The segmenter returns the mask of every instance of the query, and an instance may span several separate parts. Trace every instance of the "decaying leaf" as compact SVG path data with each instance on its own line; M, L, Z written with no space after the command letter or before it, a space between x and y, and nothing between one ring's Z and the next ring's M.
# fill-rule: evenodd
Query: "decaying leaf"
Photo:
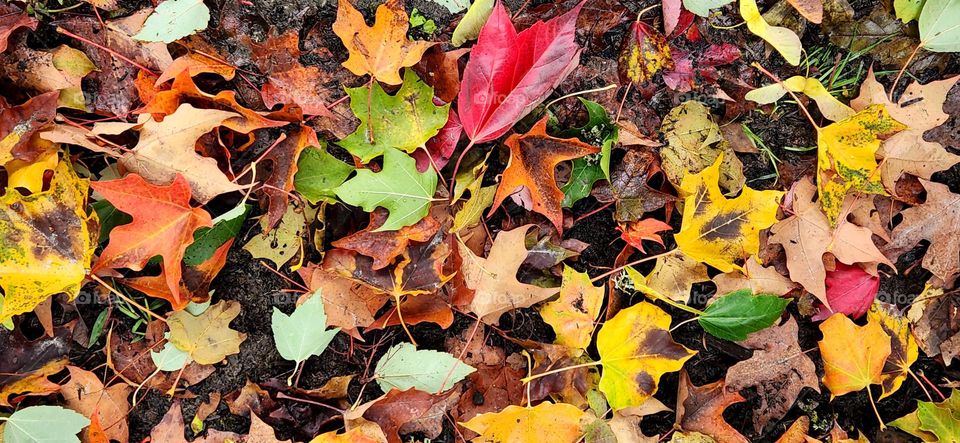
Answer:
M677 398L677 420L676 425L685 431L697 432L708 435L718 441L736 443L749 443L746 438L724 420L722 415L727 406L746 400L739 393L728 391L723 380L701 386L696 386L691 383L686 371L682 371Z
M746 180L742 171L742 164L722 135L719 126L712 120L709 109L702 102L690 100L674 108L664 118L660 128L667 142L667 146L661 150L662 168L667 177L674 185L680 187L686 175L699 173L722 158L720 169L719 185L731 193L736 193L742 188Z

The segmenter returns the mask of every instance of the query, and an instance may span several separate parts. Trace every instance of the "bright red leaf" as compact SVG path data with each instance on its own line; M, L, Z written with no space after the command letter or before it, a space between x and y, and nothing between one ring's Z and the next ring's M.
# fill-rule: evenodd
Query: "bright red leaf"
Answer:
M825 280L827 300L833 309L821 305L820 310L812 319L816 321L822 320L837 312L845 314L855 319L864 315L869 309L878 293L880 282L879 277L869 274L857 265L847 265L837 261L835 271L827 272Z

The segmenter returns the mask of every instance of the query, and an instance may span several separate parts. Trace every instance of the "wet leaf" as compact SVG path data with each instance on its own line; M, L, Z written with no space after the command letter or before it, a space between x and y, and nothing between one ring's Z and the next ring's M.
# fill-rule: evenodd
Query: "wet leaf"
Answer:
M656 393L660 377L666 373L679 371L685 362L697 353L675 342L668 332L672 318L665 312L649 302L641 302L622 310L604 324L597 336L597 348L603 368L599 389L606 395L611 408L617 410L640 405Z
M338 328L327 330L327 317L324 311L324 305L320 289L296 307L293 313L287 315L274 306L271 324L276 347L282 358L300 364L310 357L321 355L338 332Z
M128 433L127 416L130 412L130 405L127 398L132 388L123 383L113 385L105 387L96 374L73 366L69 366L70 380L60 388L68 407L102 424L104 436L112 440L123 442L128 441ZM89 433L85 433L86 440L92 440Z
M799 65L802 48L800 39L792 30L782 27L769 25L766 20L762 17L759 11L755 0L740 0L739 5L740 13L746 23L749 30L754 34L763 39L777 50L789 64L794 66Z
M412 388L429 393L439 393L448 389L476 370L450 354L431 350L419 350L410 343L401 343L390 348L378 361L373 374L377 382L384 391L388 391L392 389L405 390Z
M599 148L587 144L575 139L559 139L546 134L547 119L543 118L530 131L523 135L511 135L504 143L510 150L510 160L503 174L491 209L491 213L500 207L505 199L515 193L522 185L529 190L534 212L542 214L550 220L558 231L562 233L563 229L562 203L564 196L563 192L557 187L555 179L555 168L561 161L570 160L599 152Z
M682 225L680 230L675 236L678 248L687 256L726 272L741 268L735 261L757 254L759 250L759 232L775 224L779 201L783 194L779 191L757 191L749 187L744 187L740 195L733 199L725 197L718 186L722 158L717 158L714 164L699 173L685 176L681 185L681 194L685 196Z
M384 166L382 171L375 173L368 169L357 170L356 175L336 189L337 196L346 203L361 207L368 212L373 212L378 206L387 209L390 213L386 221L375 232L398 229L415 224L427 215L437 186L437 173L432 169L420 174L416 169L415 160L398 150L387 147L384 154Z
M910 328L910 323L906 316L893 305L878 302L873 304L868 314L868 321L876 321L880 326L891 338L891 352L884 365L881 385L882 389L881 400L898 391L909 372L910 368L919 356L918 345Z
M476 0L471 3L465 15L461 18L454 31L451 38L451 44L455 47L459 47L468 41L476 39L480 34L482 28L493 11L495 0Z
M232 300L218 302L199 315L195 316L186 311L176 311L168 317L167 322L170 329L169 341L182 351L187 352L194 361L200 364L215 364L220 362L228 356L240 352L239 346L246 338L246 334L240 333L229 328L229 323L240 314L240 303Z
M960 4L955 0L925 0L918 19L919 30L922 46L929 51L938 52L955 52L960 50L960 28L956 27L957 20L960 20Z
M630 27L618 60L621 78L627 79L635 84L640 85L652 79L654 75L664 69L669 70L674 66L669 46L664 36L642 21L636 20Z
M353 7L349 1L338 2L337 20L333 23L333 30L349 51L349 58L342 64L357 76L369 74L377 80L390 85L399 85L404 82L399 75L400 68L414 66L433 43L412 41L408 40L406 36L409 26L409 20L400 0L390 0L377 7L375 23L372 27L366 25L363 15Z
M650 218L628 223L626 228L622 229L621 238L629 245L635 248L641 252L645 252L642 241L652 241L664 246L662 239L658 232L673 230L669 224Z
M0 322L5 322L15 315L29 312L53 294L64 292L72 299L77 296L90 265L94 246L88 226L89 219L97 220L95 215L87 215L85 208L88 189L88 181L79 178L68 161L62 161L56 170L48 191L25 196L16 191L8 190L0 199L0 252L0 286L4 291L4 301L0 309Z
M59 406L33 406L16 411L6 419L3 432L3 441L9 443L31 443L44 441L70 443L80 441L75 435L90 424L90 420L77 413Z
M355 131L338 143L366 163L393 147L410 153L422 147L445 126L449 112L449 105L436 106L433 101L434 90L416 76L412 69L405 72L402 87L393 95L389 95L376 82L368 87L346 88L350 101L351 109L361 122Z
M699 173L721 159L719 183L722 187L732 193L739 192L746 180L742 171L743 166L721 134L719 127L712 119L709 108L697 101L687 101L671 110L664 118L660 128L668 144L660 152L663 170L670 182L679 187L686 175Z
M719 338L734 341L746 340L747 335L770 327L782 314L790 300L776 296L764 295L754 295L750 289L743 289L719 297L710 304L698 318L699 323L705 331Z
M882 383L882 372L886 361L891 352L891 337L885 333L877 319L869 319L866 325L858 326L845 316L838 313L831 316L819 326L824 338L818 344L825 365L823 383L831 391L831 398L867 388L872 384ZM850 343L857 343L857 346L850 346Z
M545 402L531 408L527 408L511 405L499 412L482 414L461 425L481 435L473 441L500 442L541 441L545 440L560 443L574 443L578 441L583 433L580 420L584 413L573 405L560 403Z
M724 420L723 412L729 405L745 401L739 393L728 391L723 380L701 386L696 386L691 383L686 371L682 371L677 398L677 420L676 425L685 431L691 431L705 434L719 441L733 443L749 443L746 438Z

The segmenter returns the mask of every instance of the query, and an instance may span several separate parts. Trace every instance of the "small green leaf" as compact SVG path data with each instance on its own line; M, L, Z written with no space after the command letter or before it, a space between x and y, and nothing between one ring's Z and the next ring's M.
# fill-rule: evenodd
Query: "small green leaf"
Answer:
M185 367L191 360L188 353L179 349L170 342L168 340L159 352L155 351L150 352L151 359L159 371L178 371ZM165 338L169 338L169 332L165 334Z
M574 203L590 195L595 182L604 178L604 174L599 162L584 157L574 159L570 179L560 188L564 195L562 206L566 208L572 207Z
M193 34L199 31L206 29L210 18L209 8L200 0L166 0L157 7L144 23L143 28L132 38L143 41L171 43L179 39Z
M336 194L345 203L363 208L367 212L373 212L378 206L389 210L388 220L374 232L394 230L415 224L427 215L437 184L437 175L432 167L421 173L416 170L415 160L402 152L388 147L384 155L382 172L375 173L368 169L358 170L355 176L336 189Z
M327 319L320 290L313 294L290 315L285 314L275 307L272 316L272 329L277 350L284 359L301 363L311 356L318 356L324 351L340 329L338 328L327 330Z
M91 422L81 414L59 406L33 406L16 411L6 419L2 441L7 443L80 443L76 435Z
M493 10L495 4L495 0L476 0L470 6L467 12L457 25L452 35L451 42L455 47L459 47L470 40L476 39L479 35L481 29L486 22Z
M404 82L395 95L388 95L376 81L369 87L345 88L350 98L350 105L353 112L361 122L354 133L341 140L339 144L365 163L380 155L390 148L411 152L422 146L446 124L449 114L449 105L437 106L433 103L434 89L418 78L412 69L407 69L404 75Z
M132 217L118 210L106 199L93 202L91 205L98 216L100 222L99 239L100 243L104 244L108 241L111 230L117 226L132 222Z
M301 154L298 161L298 168L294 180L295 189L312 204L317 204L322 201L335 204L335 189L341 185L355 168L350 165L339 160L328 152L325 146L320 147L308 147Z
M382 390L386 392L393 388L404 390L411 388L430 393L438 393L448 388L476 370L448 353L429 350L417 350L415 346L409 343L401 343L390 348L378 362L375 371L375 377Z
M896 17L906 23L916 19L920 16L924 4L924 0L894 0L894 9L896 13Z
M960 51L960 0L925 0L918 22L922 46L929 51L938 52L955 52Z
M746 340L748 334L770 327L781 315L790 300L781 297L768 295L753 295L751 289L742 289L720 297L706 308L698 321L705 331L719 338L734 341Z
M214 226L198 228L194 233L194 242L187 247L184 254L183 263L188 266L198 266L212 257L216 250L228 241L237 236L245 220L251 205L244 204L234 208L213 220Z

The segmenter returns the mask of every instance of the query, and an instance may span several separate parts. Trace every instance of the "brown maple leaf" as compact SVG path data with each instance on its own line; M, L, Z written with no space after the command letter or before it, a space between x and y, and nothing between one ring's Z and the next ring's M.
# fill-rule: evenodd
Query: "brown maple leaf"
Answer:
M294 178L298 170L297 162L301 152L309 146L321 146L313 129L302 125L296 129L282 135L271 151L264 157L263 161L269 161L270 167L270 173L264 181L263 191L267 198L267 228L264 234L279 224L288 208L290 193L294 188Z
M917 245L922 240L930 241L930 245L924 256L922 263L924 268L930 271L938 278L946 282L952 281L960 270L960 237L956 233L956 228L960 221L960 195L952 193L946 185L921 179L920 181L927 192L926 201L921 205L909 208L900 213L904 219L891 233L892 242L884 247L889 257L896 257Z
M332 95L326 84L334 80L333 76L315 66L305 66L300 63L301 52L299 46L299 35L292 31L278 35L272 35L261 44L256 43L245 36L253 56L253 61L268 78L260 91L264 103L269 109L279 103L295 103L301 107L304 114L311 115L333 116L327 107Z
M587 155L597 153L600 149L575 139L559 139L546 134L547 117L538 122L524 135L511 135L504 143L510 150L510 160L499 185L490 212L496 211L505 199L516 192L523 185L529 190L534 211L544 215L549 219L560 233L563 229L562 199L564 195L557 185L555 178L555 168L562 161L571 160Z
M131 410L127 397L133 389L124 383L116 384L105 387L96 374L74 366L68 366L70 380L61 386L61 392L69 408L79 412L87 417L96 417L102 426L105 436L112 440L128 442L128 435L127 416Z
M391 264L408 246L411 242L426 242L436 233L440 226L436 219L431 214L415 224L392 231L375 231L386 222L389 212L382 208L376 208L370 215L370 221L367 227L362 230L348 236L332 242L332 246L354 251L374 259L372 269L379 270Z
M362 339L358 331L358 327L366 327L374 322L374 315L388 300L388 296L363 284L344 277L331 270L315 266L309 266L297 270L311 292L320 291L327 317L327 327L340 327L343 331L358 339Z
M729 443L750 443L747 439L723 419L723 411L731 404L746 401L739 393L727 391L723 380L701 386L696 386L692 384L686 371L681 371L677 399L676 426L685 431L691 431L705 434L718 441Z

